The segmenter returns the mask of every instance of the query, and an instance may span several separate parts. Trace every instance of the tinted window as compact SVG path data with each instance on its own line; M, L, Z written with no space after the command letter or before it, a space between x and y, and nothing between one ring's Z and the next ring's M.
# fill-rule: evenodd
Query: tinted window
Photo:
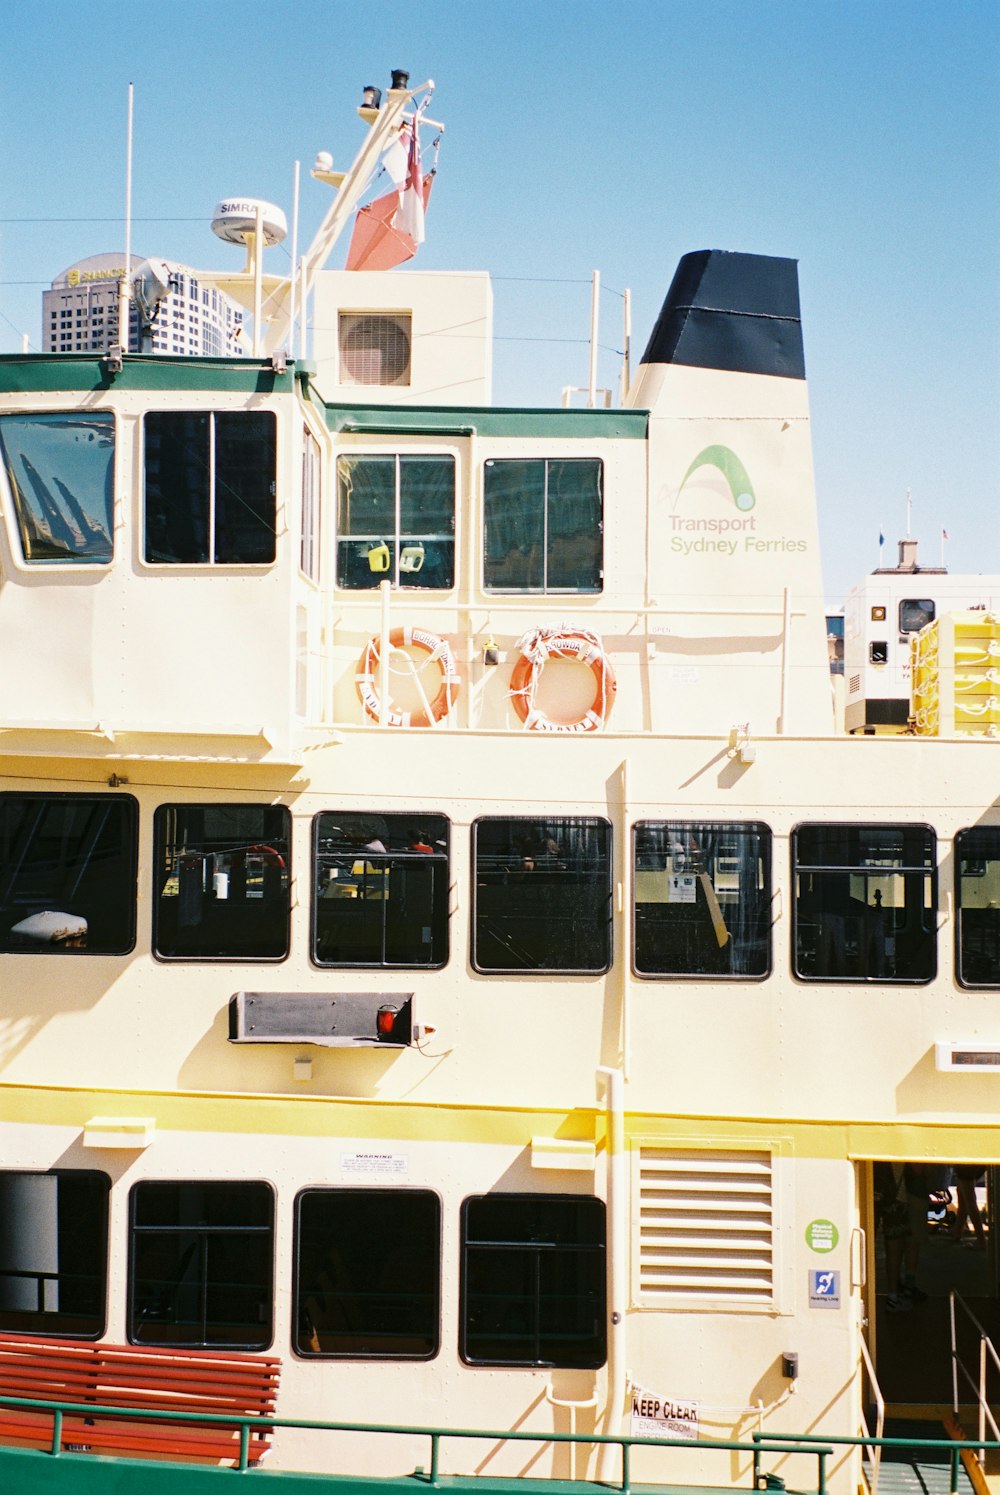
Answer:
M937 889L934 833L920 825L803 825L794 832L792 842L795 894L793 928L795 974L807 980L930 981L936 973L936 923Z
M377 588L383 579L395 586L414 589L446 589L454 586L455 460L449 456L426 457L393 455L338 458L338 514L337 585L353 589Z
M280 959L288 952L290 895L289 890L290 815L287 809L278 806L215 804L169 804L157 808L154 824L155 905L154 910L154 948L159 956L192 959Z
M264 564L275 559L276 420L271 412L153 412L144 417L145 453L145 557L148 562L194 564Z
M200 1347L267 1348L272 1336L273 1230L274 1205L271 1189L262 1182L142 1182L131 1193L131 1263L129 1305L129 1337L133 1342Z
M907 633L916 632L934 620L936 611L934 601L930 599L903 599L899 605L899 633Z
M0 1172L0 1328L6 1331L91 1338L103 1334L105 1326L109 1177L97 1172L59 1170L50 1173Z
M0 417L0 448L16 511L23 558L28 562L109 563L113 553L114 456L115 452L114 416L99 414L50 414Z
M770 971L771 879L771 833L761 823L645 822L637 824L634 835L634 961L638 974L759 978Z
M539 593L557 592L600 593L603 582L603 467L597 459L487 460L484 471L485 566L484 583L486 590Z
M473 926L473 964L480 971L604 971L611 962L611 825L605 820L580 817L523 818L489 817L477 821L473 829L475 874Z
M361 813L324 812L315 820L315 886L313 952L317 964L344 966L441 966L448 957L449 822L444 816L413 813L373 815Z
M955 838L955 854L957 897L957 978L963 986L1000 988L1000 827L992 826L961 831Z
M0 950L8 952L122 954L134 944L137 852L137 808L134 800L117 795L70 795L0 794Z
M592 1197L501 1194L467 1198L462 1209L462 1263L460 1353L467 1362L483 1364L596 1368L606 1359L605 1302L605 1210L602 1202Z
M354 1190L310 1190L298 1200L294 1345L301 1355L377 1358L432 1358L439 1348L440 1205L436 1195L426 1191L362 1189Z

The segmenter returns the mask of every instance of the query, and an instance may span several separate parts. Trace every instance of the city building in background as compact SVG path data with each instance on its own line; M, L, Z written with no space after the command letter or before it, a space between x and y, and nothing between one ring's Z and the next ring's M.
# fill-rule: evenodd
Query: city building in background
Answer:
M118 287L125 259L123 252L110 252L82 259L57 276L43 295L42 318L42 349L48 353L103 351L118 342ZM152 328L151 352L185 356L242 354L242 312L222 291L200 286L196 273L183 265L170 264L172 291L162 302ZM139 349L138 316L133 302L127 348L133 352ZM134 254L130 268L134 270L142 261Z

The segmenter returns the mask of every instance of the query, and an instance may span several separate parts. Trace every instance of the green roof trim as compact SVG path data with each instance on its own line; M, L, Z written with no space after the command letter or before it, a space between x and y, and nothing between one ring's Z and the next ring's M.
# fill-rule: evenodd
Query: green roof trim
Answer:
M276 374L269 360L198 357L185 358L163 355L126 354L122 371L111 376L106 356L87 354L29 354L0 356L0 394L105 391L109 390L244 393L292 392L295 381L295 365L290 361L285 374Z
M535 409L524 407L361 406L325 403L326 423L333 432L412 435L478 435L495 437L596 438L646 439L649 415L646 410L598 409Z

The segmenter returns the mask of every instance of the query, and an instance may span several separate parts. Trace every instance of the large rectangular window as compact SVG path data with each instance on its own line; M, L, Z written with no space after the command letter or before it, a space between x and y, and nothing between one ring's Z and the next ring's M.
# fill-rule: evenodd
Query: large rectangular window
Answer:
M643 821L634 830L634 961L637 974L650 976L760 978L769 974L771 963L771 832L759 822Z
M0 1329L10 1332L95 1338L104 1333L106 1304L109 1177L101 1172L56 1170L49 1172L0 1172Z
M137 1184L131 1192L131 1254L127 1328L131 1342L194 1347L229 1347L263 1351L272 1341L274 1202L271 1186L262 1182L172 1182L148 1181Z
M441 1214L439 1197L427 1190L369 1189L309 1190L299 1196L297 1207L294 1348L303 1356L430 1359L438 1353Z
M485 563L484 586L487 591L530 593L599 593L603 586L603 467L599 459L490 459L485 463L484 482Z
M584 817L515 818L486 816L473 826L475 881L473 920L473 965L483 972L547 971L598 972L607 970L611 961L611 825L603 819Z
M168 804L159 806L154 817L154 949L160 957L188 959L278 960L288 954L290 899L289 865L290 843L290 813L281 806L218 804Z
M113 556L115 425L111 413L7 415L0 417L0 450L14 502L23 557L28 562L108 564Z
M137 849L137 805L133 799L117 794L93 795L52 795L11 793L0 795L0 952L122 954L133 948L135 932Z
M799 826L792 835L793 874L795 885L793 917L794 973L802 979L884 982L927 982L936 975L936 930L937 884L934 832L923 825L861 824L812 824Z
M372 455L338 458L338 512L337 585L352 589L374 589L385 579L402 588L449 589L454 585L455 496L456 472L453 456Z
M460 1355L470 1364L598 1368L606 1360L605 1259L605 1206L594 1197L497 1193L469 1198L463 1203L460 1327Z
M374 815L360 813L323 812L315 820L315 887L313 951L316 964L328 966L442 966L448 958L449 821L443 816L415 812Z
M962 986L1000 988L1000 826L980 826L959 832L955 838L955 860L957 897L956 976Z
M144 417L145 459L145 560L151 563L192 564L265 564L274 560L276 525L276 420L272 411L211 412L151 412Z

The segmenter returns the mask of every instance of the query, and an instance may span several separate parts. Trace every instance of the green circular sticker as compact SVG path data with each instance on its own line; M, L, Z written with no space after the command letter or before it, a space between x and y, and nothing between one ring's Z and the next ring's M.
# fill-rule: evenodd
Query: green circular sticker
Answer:
M829 1253L835 1249L839 1240L839 1233L835 1224L827 1219L817 1219L810 1222L805 1231L805 1240L810 1249L821 1254Z

